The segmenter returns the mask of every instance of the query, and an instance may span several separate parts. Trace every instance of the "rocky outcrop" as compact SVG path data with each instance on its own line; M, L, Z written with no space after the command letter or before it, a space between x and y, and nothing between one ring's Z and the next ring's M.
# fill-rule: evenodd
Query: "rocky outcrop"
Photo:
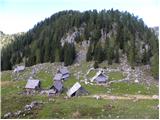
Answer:
M24 34L23 32L21 33L14 34L8 35L10 34L4 34L1 30L0 33L0 39L1 45L0 43L0 48L6 47L6 45L7 45L14 41L15 39L16 41L16 37L17 37Z
M7 113L2 117L5 119L14 118L18 118L20 115L25 116L26 116L26 113L29 113L32 109L40 104L44 104L44 102L40 101L34 101L29 104L25 105L23 109L22 110L18 110L18 111L11 113L13 112L9 112Z

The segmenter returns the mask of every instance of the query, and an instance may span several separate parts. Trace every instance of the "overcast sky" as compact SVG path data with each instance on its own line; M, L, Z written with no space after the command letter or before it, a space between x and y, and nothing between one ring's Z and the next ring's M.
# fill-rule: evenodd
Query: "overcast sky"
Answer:
M103 9L107 10L112 8L114 9L118 9L121 11L125 11L125 10L143 19L144 21L149 27L158 26L160 25L160 0L0 0L0 31L2 31L7 34L11 34L19 32L25 32L32 28L36 23L48 17L49 17L56 12L64 10L70 10L70 9L74 10L78 10L80 11L97 9L99 11Z

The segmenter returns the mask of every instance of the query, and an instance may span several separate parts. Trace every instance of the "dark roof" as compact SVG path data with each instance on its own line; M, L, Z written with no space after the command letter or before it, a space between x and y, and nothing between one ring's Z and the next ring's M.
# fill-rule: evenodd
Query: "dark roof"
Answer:
M25 66L18 66L14 69L14 73L15 72L23 71L25 68Z
M61 81L55 81L54 83L54 87L58 90L56 91L61 91L63 87L63 85Z
M81 87L76 91L75 96L80 96L89 94L89 92L82 87Z
M69 76L68 72L67 74L65 74L61 77L64 79L69 77Z
M62 67L59 71L60 73L64 75L65 74L69 74L69 72L67 68L65 66L63 69Z
M99 75L96 79L95 77L95 81L100 82L106 82L107 78L106 80L106 77L101 74L102 75Z
M58 73L57 73L54 78L54 80L61 80L62 78L62 74Z
M28 80L26 85L25 88L35 89L35 88L39 86L40 81L38 80Z

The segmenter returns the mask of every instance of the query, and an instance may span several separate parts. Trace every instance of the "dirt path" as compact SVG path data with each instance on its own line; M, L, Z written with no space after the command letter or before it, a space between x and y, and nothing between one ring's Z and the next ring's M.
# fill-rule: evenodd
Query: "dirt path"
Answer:
M11 81L0 81L0 85L1 87L7 85L11 84L13 82Z
M115 99L122 100L127 100L140 99L149 99L147 100L152 99L159 99L159 96L157 95L150 96L148 95L125 95L119 96L113 95L99 94L100 95L96 95L86 96L87 97L92 97L98 99L103 98L101 99L106 99L117 100Z

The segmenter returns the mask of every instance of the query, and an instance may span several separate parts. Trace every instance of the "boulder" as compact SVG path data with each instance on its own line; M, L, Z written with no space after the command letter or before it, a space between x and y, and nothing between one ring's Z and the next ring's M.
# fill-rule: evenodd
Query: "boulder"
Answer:
M15 116L19 116L22 112L21 110L18 111L14 113Z
M138 91L138 94L142 93L140 92L142 91Z
M101 99L101 96L96 95L92 96L98 100Z
M155 99L159 99L159 96L157 95L153 95L152 98Z
M11 114L13 113L9 112L5 114L4 117L5 118L9 118L13 115Z
M33 106L29 105L27 105L24 107L25 111L30 110L31 110Z
M112 96L110 97L112 100L116 100L117 99L116 96Z

